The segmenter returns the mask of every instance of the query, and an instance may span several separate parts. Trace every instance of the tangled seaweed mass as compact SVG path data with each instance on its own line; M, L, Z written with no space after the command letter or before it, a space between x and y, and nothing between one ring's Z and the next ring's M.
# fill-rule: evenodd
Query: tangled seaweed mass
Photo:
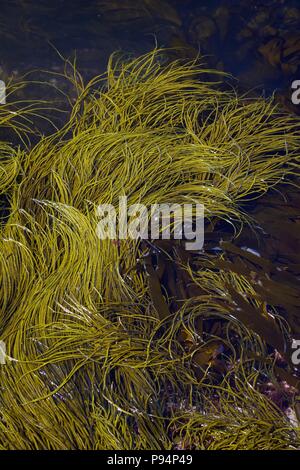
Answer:
M33 117L42 113L40 104L28 103L21 108L9 103L0 107L0 127L16 133L21 142L18 146L2 141L0 191L7 208L2 211L0 284L1 296L0 334L8 355L5 365L0 365L0 449L290 449L300 447L299 408L300 373L290 360L292 340L300 334L300 319L297 311L280 308L276 302L264 302L263 291L272 281L272 273L255 283L265 260L245 251L245 259L252 264L252 277L244 263L228 261L224 250L239 250L223 238L224 251L203 249L197 253L187 252L182 241L100 240L96 233L98 204L110 203L117 207L119 196L126 195L129 203L202 203L205 207L207 242L213 237L214 228L231 225L237 234L247 227L255 230L255 220L248 215L244 205L280 184L295 186L299 169L299 120L281 112L271 99L240 97L221 86L220 73L205 69L196 62L166 61L163 51L155 50L134 60L122 60L112 55L106 73L85 85L76 69L69 76L77 95L67 122L49 135L31 136ZM273 397L284 394L285 405Z

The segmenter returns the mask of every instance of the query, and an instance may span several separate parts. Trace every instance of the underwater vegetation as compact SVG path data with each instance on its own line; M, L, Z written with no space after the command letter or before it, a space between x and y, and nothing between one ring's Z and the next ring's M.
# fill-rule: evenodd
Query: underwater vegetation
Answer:
M3 207L0 238L0 338L6 344L7 360L0 367L0 449L296 449L300 447L299 407L300 375L296 365L291 363L291 341L300 336L299 302L295 272L277 269L268 259L246 251L234 241L247 232L255 234L262 223L245 206L265 194L284 187L295 189L299 172L299 120L281 112L273 100L238 95L220 84L224 76L196 62L167 61L164 51L155 50L137 58L126 60L114 55L110 58L106 73L85 84L75 67L69 64L68 76L78 97L69 101L71 108L66 124L47 135L37 131L34 121L47 107L46 103L8 104L0 107L0 128L16 135L19 145L3 138L0 148L0 192ZM98 204L110 203L118 208L118 197L128 196L128 204L183 203L198 202L205 205L206 231L204 250L196 253L186 251L181 240L100 240L96 233Z

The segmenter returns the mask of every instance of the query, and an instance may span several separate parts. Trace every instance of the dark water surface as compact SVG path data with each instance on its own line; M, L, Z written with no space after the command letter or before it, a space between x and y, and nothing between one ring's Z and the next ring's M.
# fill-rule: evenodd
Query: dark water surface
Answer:
M300 18L300 6L298 0L266 0L262 1L234 0L213 1L193 0L85 0L64 1L0 0L0 69L3 75L13 73L17 75L36 68L55 70L61 69L62 63L54 47L67 58L73 57L76 53L80 70L86 77L90 77L104 70L109 56L113 51L120 50L126 53L139 54L150 50L157 42L158 46L183 48L177 55L193 58L199 53L205 56L209 65L231 73L239 78L244 87L262 87L268 94L279 88L282 95L289 92L291 83L299 74L300 36L299 30Z

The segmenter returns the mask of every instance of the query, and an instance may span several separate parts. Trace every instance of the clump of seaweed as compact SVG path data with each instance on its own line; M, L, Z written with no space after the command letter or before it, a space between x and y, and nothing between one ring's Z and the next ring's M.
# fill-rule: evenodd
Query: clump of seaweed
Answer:
M270 315L262 313L254 288L242 272L226 272L221 258L199 253L192 256L179 244L171 243L164 249L153 243L164 276L150 266L145 245L137 240L99 240L96 232L97 222L96 207L106 202L118 206L118 196L127 195L129 204L180 203L198 202L205 205L207 222L227 221L238 230L251 223L241 203L263 194L286 178L294 178L299 168L299 124L291 117L281 114L272 100L237 97L233 91L221 90L217 74L195 63L166 62L164 51L156 50L136 59L124 60L112 55L106 73L85 85L75 68L72 80L77 96L68 121L62 128L47 136L41 135L37 143L24 149L1 144L1 172L0 193L8 197L9 215L1 226L0 293L1 304L0 333L10 358L0 369L0 449L141 449L204 448L283 449L299 447L299 427L295 427L280 408L262 393L262 384L277 381L272 351L285 352L289 336ZM138 269L137 259L142 261L142 269Z

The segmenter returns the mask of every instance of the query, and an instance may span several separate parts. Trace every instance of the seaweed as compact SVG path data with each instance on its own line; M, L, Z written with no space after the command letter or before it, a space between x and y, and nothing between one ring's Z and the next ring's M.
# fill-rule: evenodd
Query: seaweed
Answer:
M141 202L147 206L156 203L200 203L205 205L208 240L222 240L216 229L218 224L232 226L234 239L254 224L244 205L258 198L283 181L294 183L299 171L299 123L292 117L281 113L272 99L251 99L220 88L224 75L205 68L196 62L167 61L164 49L127 61L114 54L109 60L107 72L85 84L76 67L68 76L76 90L69 121L49 135L40 135L37 143L22 146L2 145L0 192L8 196L8 216L1 226L0 241L1 340L5 341L9 357L0 370L0 449L148 449L197 448L286 449L299 447L299 425L291 423L285 412L264 394L263 387L269 382L279 387L278 368L283 376L298 378L287 362L281 367L275 357L276 352L284 355L289 336L284 316L276 312L275 295L268 295L272 316L263 309L262 295L270 291L268 282L260 292L249 278L246 266L250 263L259 274L271 272L270 263L243 252L233 243L221 243L223 254L189 253L179 241L102 240L97 237L97 206L102 203L117 204L119 195L127 195L130 204ZM23 143L28 130L27 126L15 128ZM297 390L292 390L288 404L291 409L297 401ZM224 251L235 257L235 261L225 260ZM294 293L285 288L288 298Z

